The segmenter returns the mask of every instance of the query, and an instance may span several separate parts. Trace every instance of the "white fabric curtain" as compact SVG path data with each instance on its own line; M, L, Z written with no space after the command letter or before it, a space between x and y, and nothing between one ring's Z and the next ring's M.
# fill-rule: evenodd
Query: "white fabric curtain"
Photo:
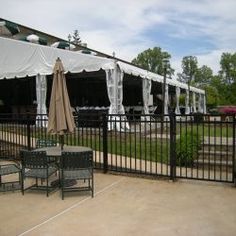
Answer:
M185 114L190 114L189 100L189 91L187 88L186 92L185 103Z
M108 113L111 114L115 114L117 113L116 104L116 87L114 75L115 71L116 70L112 69L110 70L106 70L106 81L108 97L110 102L109 110Z
M108 128L108 130L116 129L119 131L121 131L126 128L129 129L129 125L125 116L125 112L123 104L123 78L124 74L116 64L115 69L106 70L106 80L108 97L110 102L110 106L109 109L108 114L118 114L123 116L113 116L109 117Z
M46 105L46 99L47 87L47 83L46 76L44 75L37 74L36 77L36 91L37 107L36 126L39 127L47 127L48 121Z
M151 80L147 79L143 79L142 82L142 86L143 102L143 106L144 104L143 108L144 114L147 115L149 114L149 109L148 107L151 90L151 86L152 86Z
M202 110L205 115L206 113L206 98L205 94L202 94Z
M198 94L198 112L202 113L203 112L202 107L202 99L201 94Z
M169 86L167 83L165 86L165 98L163 106L164 104L164 114L167 115L168 115L168 111L169 99Z
M196 109L196 96L195 92L192 92L192 101L193 111L195 114L197 110Z
M176 103L175 114L178 114L176 115L180 114L179 102L180 94L180 88L178 87L176 87Z

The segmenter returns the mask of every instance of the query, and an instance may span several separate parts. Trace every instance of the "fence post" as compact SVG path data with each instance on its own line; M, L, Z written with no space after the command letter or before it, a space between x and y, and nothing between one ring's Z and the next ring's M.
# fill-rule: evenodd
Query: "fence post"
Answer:
M108 114L104 113L102 118L103 122L102 121L103 127L103 167L104 173L107 173L108 169L108 156L107 143L108 129L107 125L108 127L107 115Z
M30 138L31 140L30 127L30 115L28 112L26 116L27 122L26 120L27 126L27 149L30 150L31 150L31 143Z
M169 116L170 120L170 178L173 182L175 180L176 176L176 117L174 112L171 112Z
M236 138L236 133L235 135L236 129L235 131L236 127L236 118L234 114L233 116L233 178L235 188L236 186L236 158L235 154Z

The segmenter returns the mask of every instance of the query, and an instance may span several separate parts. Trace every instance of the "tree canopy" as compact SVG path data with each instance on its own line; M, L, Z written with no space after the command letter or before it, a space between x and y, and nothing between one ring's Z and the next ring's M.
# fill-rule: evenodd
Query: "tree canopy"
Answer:
M203 87L201 86L206 85L210 84L213 76L213 72L211 68L205 65L201 66L203 67L197 68L197 70L195 76L195 78L194 83L198 86Z
M223 53L221 57L220 66L221 64L221 69L220 73L222 77L222 80L227 84L229 84L236 83L236 53L232 54L228 53Z
M182 77L185 81L186 83L190 85L192 81L193 80L196 73L197 73L198 65L197 57L193 56L184 56L182 60Z
M162 51L163 50L159 47L153 47L155 48L151 49L150 48L140 53L137 57L132 60L132 63L141 67L152 72L162 75L164 74L164 67L163 62L166 60L170 60L171 56L168 52ZM166 70L170 73L168 74L173 74L174 72L173 67L172 69L169 63Z

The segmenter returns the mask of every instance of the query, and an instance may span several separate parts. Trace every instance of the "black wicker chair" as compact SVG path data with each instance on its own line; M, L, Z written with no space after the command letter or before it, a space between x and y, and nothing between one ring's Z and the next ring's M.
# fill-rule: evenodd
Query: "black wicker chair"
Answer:
M93 164L93 152L91 151L86 151L84 152L62 152L61 160L60 165L60 169L61 173L60 174L61 179L60 184L61 185L62 201L64 198L64 193L66 192L83 191L90 191L93 198L94 196L94 185ZM66 182L69 180L77 180L77 182L75 186L67 186Z
M57 146L57 142L55 140L43 139L37 139L36 144L36 148L41 148L46 147Z
M41 148L48 147L52 147L57 146L57 142L55 140L45 139L37 139L36 144L36 149ZM49 165L51 166L55 166L57 163L57 158L52 156L51 156L49 157L48 157L51 164Z
M22 186L21 188L23 196L25 191L26 190L30 189L37 190L46 190L47 196L49 196L49 193L57 188L59 186L50 186L49 183L49 177L53 174L57 172L58 168L55 167L57 166L51 166L51 162L47 156L45 151L31 151L23 150L21 151L22 163L22 173L21 175L22 179L21 184L22 182ZM36 179L36 183L26 188L24 188L24 179L27 178L32 178ZM38 179L45 180L45 185L41 183L39 186Z
M16 190L20 190L20 189L21 183L20 185L21 179L21 170L20 166L16 163L10 163L8 164L0 164L0 192L12 191ZM18 180L12 181L14 180L10 181L2 182L2 176L8 176L6 175L16 174L14 173L18 173Z

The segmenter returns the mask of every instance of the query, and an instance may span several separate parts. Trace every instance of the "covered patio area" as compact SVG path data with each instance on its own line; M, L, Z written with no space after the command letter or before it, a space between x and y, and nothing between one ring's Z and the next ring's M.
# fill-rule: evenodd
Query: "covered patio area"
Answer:
M0 84L5 88L4 91L11 91L11 98L8 93L2 92L0 96L0 101L7 111L14 113L26 111L33 111L37 114L36 119L36 124L39 125L38 121L41 115L46 115L47 111L52 71L53 66L58 56L64 64L72 107L86 108L93 107L107 109L109 114L124 114L133 110L146 115L156 111L163 114L168 115L170 106L174 109L176 114L180 114L180 94L185 93L185 114L189 114L197 111L202 113L206 113L205 91L197 88L191 87L189 92L187 84L181 83L176 80L168 78L164 81L163 76L158 75L128 63L113 59L84 54L77 52L67 51L60 49L2 38L0 37L0 47L2 52L0 56L0 64L2 68L0 72Z

